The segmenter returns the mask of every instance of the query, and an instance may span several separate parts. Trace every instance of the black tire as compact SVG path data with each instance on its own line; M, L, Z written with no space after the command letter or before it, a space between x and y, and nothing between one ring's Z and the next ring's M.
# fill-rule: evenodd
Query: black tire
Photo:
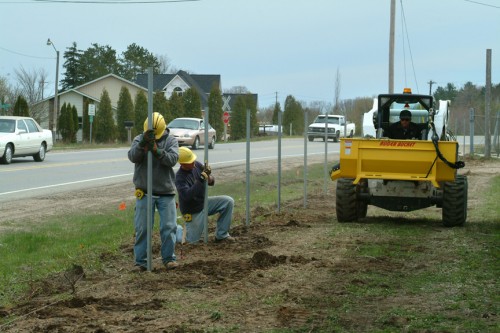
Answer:
M366 217L367 215L368 204L365 202L358 201L357 204L357 215L358 219L361 219Z
M338 142L340 138L340 131L337 131L336 134L333 139L334 142Z
M194 141L192 147L193 150L197 150L198 149L200 144L200 140L198 136L197 136Z
M13 152L13 148L11 144L7 144L3 155L0 159L0 163L5 164L9 164L12 162Z
M46 154L46 148L44 143L43 142L40 146L38 153L34 155L33 156L34 161L39 162L40 162L44 161Z
M209 144L208 148L210 149L214 149L215 145L216 138L214 137L213 136Z
M468 184L466 176L458 175L454 182L448 182L444 183L443 190L442 213L442 222L445 227L463 226L465 224L467 217Z
M353 180L352 178L340 178L337 180L336 195L336 211L337 219L339 223L357 221L358 217L357 203L356 196L356 185L352 184Z
M368 205L366 201L357 200L357 215L358 219L366 218L367 214ZM365 180L358 182L357 188L356 188L358 193L368 193L368 182Z

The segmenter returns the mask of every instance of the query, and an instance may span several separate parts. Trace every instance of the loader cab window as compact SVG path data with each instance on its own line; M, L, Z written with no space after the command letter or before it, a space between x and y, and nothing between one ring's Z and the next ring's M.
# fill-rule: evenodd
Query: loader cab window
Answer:
M404 109L410 110L412 114L412 121L423 128L426 128L429 120L428 112L433 105L433 97L429 95L412 94L405 93L401 94L380 94L378 97L378 105L376 119L374 119L375 127L377 130L377 137L381 137L382 134L388 130L389 126L395 122L399 121L399 113ZM422 138L424 138L424 134L422 134Z
M402 109L391 109L390 112L389 121L390 125L384 131L384 136L394 139L412 139L425 140L427 136L429 114L427 110L409 110L405 108L404 110L411 113L411 118L404 118L407 119L404 123L401 117Z
M429 114L427 110L410 110L412 114L412 116L411 121L415 123L420 124L428 123L429 118ZM398 122L400 121L399 116L402 109L391 109L390 112L389 122L391 123Z

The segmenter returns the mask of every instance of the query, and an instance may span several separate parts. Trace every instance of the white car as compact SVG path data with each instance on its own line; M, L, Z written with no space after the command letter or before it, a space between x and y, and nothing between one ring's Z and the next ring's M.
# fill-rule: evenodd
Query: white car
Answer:
M194 150L198 149L200 145L204 145L205 137L205 129L204 120L200 118L189 118L177 118L171 121L167 126L170 131L170 134L174 136L178 140L179 146L190 146ZM216 140L216 130L208 123L208 148L213 150Z
M0 116L0 163L5 164L10 164L13 158L18 157L32 156L35 161L40 162L44 160L47 152L51 150L53 145L52 131L43 129L33 118L28 117L8 116Z

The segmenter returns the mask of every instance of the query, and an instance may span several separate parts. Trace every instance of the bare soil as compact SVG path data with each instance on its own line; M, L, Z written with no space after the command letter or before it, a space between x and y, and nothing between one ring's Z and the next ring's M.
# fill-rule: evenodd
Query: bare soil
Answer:
M152 272L136 272L132 271L133 255L133 237L123 245L120 254L102 253L105 268L96 272L77 265L40 283L14 308L0 308L0 317L13 318L10 324L0 328L7 332L265 332L284 330L306 332L324 332L325 323L335 321L348 332L378 331L383 324L391 331L403 331L409 320L402 317L387 318L387 323L378 323L374 320L389 307L412 304L416 307L439 308L431 299L417 299L410 294L386 298L348 299L348 287L369 283L357 277L358 273L368 271L409 273L416 266L411 263L404 265L384 257L377 258L366 256L352 260L344 254L362 244L373 242L374 238L362 233L352 238L336 236L336 229L344 227L335 221L335 191L333 182L329 188L332 193L326 198L321 191L308 197L307 209L303 207L303 199L285 203L281 213L260 207L253 208L250 226L245 226L245 216L236 216L231 234L237 238L236 244L214 243L212 238L207 244L193 245L179 245L176 250L180 265L176 270L168 271L162 267L159 258L154 259ZM95 197L95 191L115 199L116 205L125 200L129 204L133 204L132 184L119 184L105 188L29 200L25 207L46 207L34 218L30 209L1 212L0 225L14 216L28 222L35 222L52 215L69 213L84 209L100 209L102 205ZM467 174L469 182L469 209L474 209L492 178L500 173L500 163L469 160L460 173ZM345 313L339 318L332 318L329 308L341 309L347 301L358 311ZM225 182L243 177L241 168L226 168L224 172ZM378 217L402 216L370 207L367 220ZM440 229L440 209L425 210L427 215L435 214L435 223L428 227ZM156 234L153 240L153 253L158 258L159 244ZM433 246L423 245L413 251L433 251ZM301 166L299 161L285 163L288 168ZM258 172L269 172L263 163Z

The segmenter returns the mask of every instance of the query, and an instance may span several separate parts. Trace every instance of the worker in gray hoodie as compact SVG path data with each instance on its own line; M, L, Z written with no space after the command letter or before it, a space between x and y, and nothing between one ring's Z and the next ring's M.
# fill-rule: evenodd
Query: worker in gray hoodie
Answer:
M153 156L152 161L152 221L154 225L155 207L158 212L160 220L161 257L163 263L167 270L173 269L177 267L175 251L177 224L177 215L175 197L175 173L173 169L178 160L179 148L177 140L169 134L164 117L159 112L154 112L152 116L152 129L148 129L148 118L144 123L144 133L137 135L134 139L128 154L129 160L135 164L133 179L136 190L136 202L134 222L135 232L134 254L135 258L135 269L139 271L147 271L147 187L148 151L152 152Z

